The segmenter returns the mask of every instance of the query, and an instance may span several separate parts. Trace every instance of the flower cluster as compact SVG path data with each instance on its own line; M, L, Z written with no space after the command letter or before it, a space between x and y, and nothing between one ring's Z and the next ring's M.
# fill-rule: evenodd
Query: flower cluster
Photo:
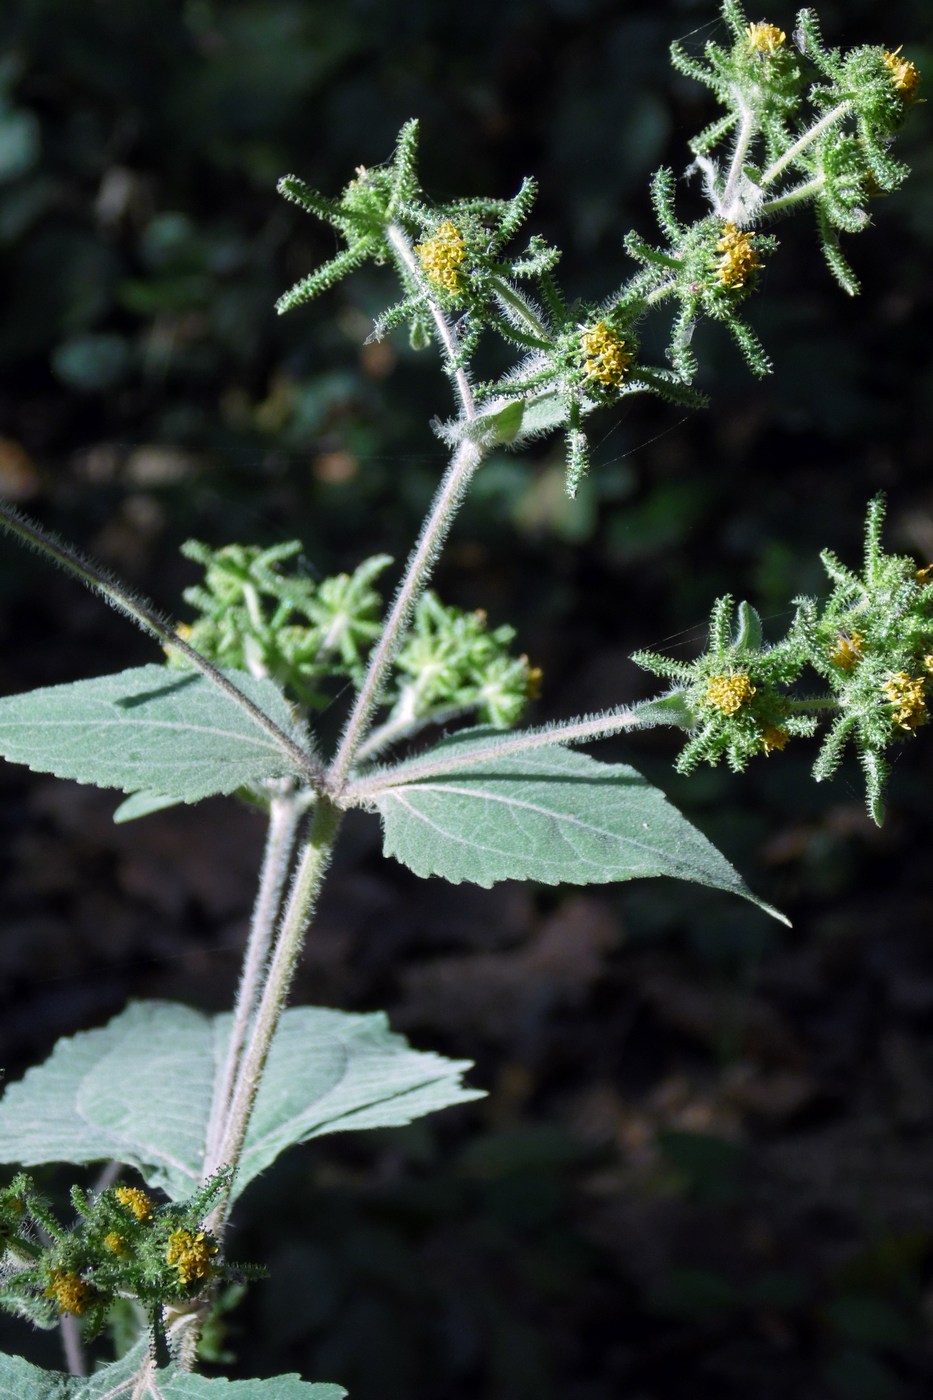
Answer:
M605 321L600 320L595 325L583 329L580 336L580 348L585 375L605 387L617 387L621 385L632 362L632 353L625 348L626 341L609 327Z
M513 655L509 649L516 633L508 624L489 629L485 612L446 607L430 589L418 601L409 633L395 661L394 696L386 719L365 744L365 756L380 752L390 744L409 738L430 724L446 724L466 716L498 728L509 728L519 719L528 702L536 696L541 674L525 655Z
M158 1202L142 1188L121 1185L91 1197L75 1186L71 1194L77 1222L66 1228L28 1175L20 1173L0 1195L0 1305L42 1327L53 1327L64 1312L79 1318L91 1336L102 1328L118 1299L134 1299L158 1327L164 1306L197 1297L211 1281L244 1276L244 1271L227 1265L220 1256L219 1246L202 1222L229 1185L229 1172L220 1172L186 1202Z
M702 759L715 764L723 755L739 771L753 755L782 749L791 736L812 734L822 721L829 725L812 772L818 781L832 776L848 743L854 746L865 774L868 809L879 823L890 751L909 740L928 722L933 691L933 568L919 568L910 557L888 554L880 544L885 502L879 495L869 506L863 568L853 573L828 551L821 558L834 587L826 599L800 598L787 635L773 647L764 645L757 616L746 603L738 608L739 627L732 631L733 603L726 597L714 606L708 651L695 663L684 663L650 652L637 653L634 660L656 674L674 680L675 688L666 696L643 706L645 722L668 722L688 730L691 736L676 765L688 772ZM798 695L792 690L807 668L825 684L823 694Z
M755 235L741 230L734 223L726 222L722 234L716 245L716 252L721 255L715 266L716 276L725 288L743 288L753 273L762 266L763 261L756 245Z
M448 219L441 223L433 237L416 246L415 251L426 277L434 286L442 289L455 298L460 289L461 281L458 270L466 255L466 246L458 227Z
M367 654L380 629L383 601L372 583L392 561L386 554L369 557L353 574L340 574L317 582L298 569L284 573L281 566L299 555L303 546L296 540L265 549L258 546L233 544L215 550L193 539L183 546L183 553L204 567L204 583L187 588L183 597L201 616L179 630L183 639L215 664L274 679L304 711L323 708L331 700L324 686L328 680L360 682ZM187 666L180 653L169 654L171 665Z
M204 582L186 589L184 598L201 613L193 623L181 625L180 635L214 664L273 678L304 711L322 708L330 702L326 682L360 684L368 652L380 630L383 600L371 584L392 560L383 554L366 559L352 574L341 574L315 581L302 572L283 572L282 566L301 550L298 541L269 548L236 544L213 550L198 541L188 541L182 551L205 568ZM515 634L511 627L488 628L485 615L444 605L432 592L418 602L407 639L397 658L382 702L389 715L379 732L394 739L408 737L426 725L468 716L500 728L515 723L534 691L537 672L524 655L513 655L509 648ZM169 646L168 664L181 669L190 664Z
M745 28L745 32L749 49L753 52L760 54L769 59L773 59L777 52L786 42L786 33L768 22L749 23Z
M797 680L805 664L792 640L772 647L764 646L759 615L745 602L736 609L732 597L719 598L712 612L707 652L694 663L685 663L648 651L636 653L633 659L641 666L676 683L673 690L650 715L655 722L669 722L691 731L691 736L677 761L678 771L689 773L702 761L714 764L724 756L734 772L742 771L753 756L782 750L791 737L813 734L817 720L794 709L788 699L788 689ZM652 701L645 709L652 712Z
M346 241L346 248L279 299L280 311L302 303L366 260L394 265L404 296L376 320L375 336L406 323L416 347L437 339L447 371L463 391L468 365L481 333L492 332L524 357L495 380L471 384L474 406L439 431L452 444L469 433L487 448L562 427L567 439L568 490L572 495L587 465L586 416L630 393L649 392L692 407L705 401L693 386L698 368L691 346L697 321L705 316L725 324L754 374L769 372L769 357L739 313L777 241L758 227L799 206L813 207L822 250L836 278L849 293L857 282L839 247L839 232L856 232L868 223L867 204L872 195L897 188L907 169L892 158L888 147L918 91L920 72L900 51L865 45L847 52L824 48L812 10L801 10L792 38L768 20L748 22L737 0L723 0L722 12L732 43L708 43L700 58L675 43L671 60L680 71L710 87L725 110L690 143L710 202L710 214L685 225L674 212L674 173L663 169L655 174L651 196L664 241L656 246L632 232L623 240L637 270L592 307L581 308L559 288L555 275L560 252L534 234L516 255L507 249L530 212L535 186L527 180L510 200L479 198L432 205L420 187L416 169L417 126L411 121L401 131L394 156L386 166L360 170L337 200L328 199L290 175L279 184L283 195L328 221ZM666 365L646 365L639 356L639 321L665 302L673 307Z

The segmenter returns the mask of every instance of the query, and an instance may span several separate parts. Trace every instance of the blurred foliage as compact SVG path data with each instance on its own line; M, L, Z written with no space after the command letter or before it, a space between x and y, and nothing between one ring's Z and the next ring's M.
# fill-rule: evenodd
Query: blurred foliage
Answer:
M334 250L326 235L273 194L285 170L336 193L358 164L386 160L403 120L421 118L423 180L440 197L513 194L525 173L541 182L534 227L566 249L563 274L582 297L616 280L623 233L652 230L646 180L656 164L686 165L686 140L712 116L706 94L669 69L667 45L718 38L715 0L477 0L468 6L386 5L377 0L18 0L0 7L0 488L172 608L193 574L175 553L182 538L302 540L314 575L350 568L377 549L402 558L444 460L428 421L448 413L448 390L431 355L415 356L401 338L365 346L371 319L395 293L374 271L349 282L310 311L275 319L276 295ZM604 1175L580 1149L573 1114L561 1140L482 1134L445 1166L429 1141L388 1148L375 1178L350 1155L307 1179L303 1158L255 1189L247 1253L271 1264L270 1292L249 1300L253 1325L280 1348L276 1364L347 1381L356 1400L474 1395L525 1397L831 1395L842 1400L900 1400L929 1393L930 1368L918 1343L933 1230L921 1221L910 1240L864 1215L873 1249L818 1222L806 1242L719 1257L740 1213L756 1239L755 1167L727 1131L659 1110L653 1163L637 1181ZM918 108L898 149L915 172L903 193L874 207L875 227L852 249L863 296L849 302L829 279L808 232L788 226L749 317L775 357L775 376L753 384L733 347L712 328L702 349L711 409L687 414L647 401L594 428L595 469L574 503L564 497L558 448L488 462L456 529L439 588L451 602L517 626L519 647L546 670L541 713L570 714L632 697L650 683L626 659L637 646L695 655L713 597L727 591L779 616L795 593L818 590L821 546L856 564L865 502L879 488L889 492L891 548L933 561L930 444L933 157L927 106ZM858 937L877 950L865 959L881 980L912 929L929 923L929 735L922 735L893 777L889 826L875 836L859 815L858 781L813 789L806 747L755 764L743 780L719 771L683 781L669 772L676 739L657 732L615 747L663 788L798 926L790 936L698 893L652 882L605 897L629 943L610 968L599 1030L635 1018L632 1099L681 1063L727 1074L759 1031L748 999L768 958L826 958L819 1018L810 991L788 995L832 1076L838 1044L876 1046L851 948ZM10 689L113 667L113 648L139 646L116 620L20 555L5 552L0 579ZM933 82L933 16L926 0L828 0L818 7L828 42L899 44ZM626 1011L626 970L646 946L679 960L685 981L736 993L740 1010L703 1019L687 1001L660 1010L657 988ZM556 1020L557 1062L580 1087L605 1074L606 1049L583 1012ZM382 968L392 954L384 940L356 965ZM694 1212L673 1243L663 1230L679 1210ZM477 1036L450 1033L452 1049L474 1054ZM234 1331L225 1342L249 1366L250 1346ZM780 3L767 17L791 30L793 7ZM353 995L391 1000L394 981ZM617 1225L627 1200L640 1224Z

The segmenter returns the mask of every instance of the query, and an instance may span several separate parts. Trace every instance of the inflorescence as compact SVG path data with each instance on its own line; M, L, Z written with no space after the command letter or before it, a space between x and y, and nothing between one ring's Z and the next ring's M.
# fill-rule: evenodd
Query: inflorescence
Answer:
M215 1175L186 1202L159 1202L141 1187L118 1185L91 1196L75 1186L70 1194L76 1222L66 1227L27 1174L21 1172L0 1194L0 1305L44 1328L55 1326L64 1313L78 1317L88 1335L99 1333L119 1300L132 1300L141 1307L157 1332L161 1333L163 1308L196 1298L215 1282L257 1276L261 1271L228 1265L222 1258L218 1242L203 1223L229 1186L230 1173L226 1170Z
M280 312L304 303L368 260L395 267L403 296L376 321L375 336L407 323L416 348L438 339L447 372L462 385L481 334L495 333L521 358L503 376L469 386L477 409L438 429L451 444L467 433L491 448L562 427L567 441L568 489L572 495L588 463L584 419L596 409L644 391L693 407L705 401L694 385L698 367L692 344L697 323L705 317L725 324L753 373L763 375L771 369L767 353L740 313L778 244L762 227L798 207L812 207L824 256L838 283L853 295L858 281L840 249L839 234L857 232L868 225L870 200L901 185L908 169L889 154L892 142L918 92L920 73L900 49L863 45L845 51L824 46L813 10L800 10L792 36L768 21L748 22L737 0L723 0L722 15L730 42L707 44L700 55L672 45L674 67L709 87L725 110L690 143L711 211L693 223L682 223L675 211L673 171L661 168L652 180L652 202L663 240L656 245L631 232L623 243L637 270L598 303L581 305L568 298L555 280L560 251L535 234L517 251L510 250L532 207L535 185L527 179L512 199L475 198L432 205L417 176L417 123L403 126L391 163L359 169L338 199L323 196L292 174L280 181L280 193L334 226L346 246L279 299ZM639 327L647 314L666 302L673 307L666 364L649 364L641 353Z
M653 652L636 652L636 663L675 683L668 695L641 707L645 723L667 722L687 730L690 736L676 763L679 771L690 772L702 761L714 764L724 757L735 772L743 770L752 757L782 749L791 737L814 734L821 723L829 724L812 772L818 782L833 775L848 744L853 745L864 771L868 810L880 824L884 783L890 767L890 753L909 740L928 722L933 694L933 567L919 568L910 557L885 553L880 542L885 500L878 495L869 506L863 569L853 573L827 550L821 557L833 587L827 599L796 598L796 613L785 637L774 645L765 645L759 618L746 602L736 610L730 597L719 599L713 610L707 651L695 663L683 663ZM808 669L823 683L822 693L802 695L793 690Z
M369 557L351 574L340 574L316 581L297 568L283 569L301 553L297 540L266 548L236 544L214 549L196 540L183 545L184 554L204 567L204 581L185 590L184 599L199 612L196 620L179 628L181 637L215 664L275 679L302 715L330 705L336 687L361 683L369 650L382 628L383 599L372 584L392 561L386 554ZM540 674L525 655L515 655L511 648L516 632L509 626L490 627L484 613L445 605L429 591L417 601L406 642L396 658L383 698L383 722L367 744L369 756L393 741L410 737L426 726L466 717L498 727L514 725L534 693ZM169 647L169 663L183 669L188 663Z

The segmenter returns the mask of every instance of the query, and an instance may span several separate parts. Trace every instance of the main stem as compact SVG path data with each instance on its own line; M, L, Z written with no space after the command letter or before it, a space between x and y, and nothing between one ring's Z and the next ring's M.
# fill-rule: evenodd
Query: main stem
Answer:
M221 1144L236 1079L250 1026L261 995L263 969L267 963L299 824L305 810L305 803L292 793L271 799L266 844L251 925L235 1003L234 1018L225 1061L216 1084L208 1130L203 1173L205 1179L214 1173L222 1163Z
M217 1164L237 1168L271 1044L283 1012L297 962L338 832L342 814L328 799L322 797L317 801L284 912L246 1047L243 1054L216 1154ZM207 1227L222 1231L227 1204L224 1200L216 1207Z

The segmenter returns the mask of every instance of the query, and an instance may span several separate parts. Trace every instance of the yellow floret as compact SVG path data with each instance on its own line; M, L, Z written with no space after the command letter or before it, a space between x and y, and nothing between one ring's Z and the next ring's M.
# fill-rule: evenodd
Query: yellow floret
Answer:
M170 1235L165 1261L176 1267L180 1283L186 1287L210 1277L213 1257L218 1253L218 1246L202 1230L196 1233L180 1228Z
M600 322L582 332L580 339L582 352L585 357L584 369L587 376L608 387L621 384L633 359L632 354L625 349L625 341L604 322Z
M92 1293L91 1287L74 1272L62 1270L56 1270L52 1272L49 1284L43 1296L53 1299L62 1314L66 1312L80 1316L85 1310Z
M786 42L786 33L775 26L765 22L759 22L746 25L746 35L749 48L753 51L764 54L770 57Z
M790 737L789 732L781 727L768 726L762 731L761 738L762 749L767 757L774 751L780 751L784 749Z
M146 1222L151 1218L153 1210L152 1202L148 1195L139 1188L121 1186L116 1188L114 1193L117 1200L131 1212L139 1222Z
M920 70L909 60L900 56L902 45L894 51L886 51L883 56L883 60L890 71L893 85L896 90L906 103L910 103L916 100L916 94L921 78Z
M453 295L460 291L459 267L466 255L464 239L458 228L450 220L445 220L439 226L433 237L416 246L415 250L427 279Z
M752 272L762 265L762 260L754 245L754 235L741 230L733 223L727 222L724 226L723 233L716 246L717 252L723 255L715 266L716 273L721 284L730 289L742 287Z
M833 649L829 655L830 662L843 670L852 670L863 654L863 635L857 632L851 634L841 633L837 636Z
M923 677L912 678L905 670L891 675L887 680L883 682L881 688L887 700L893 707L891 718L894 723L905 730L914 730L927 721L928 717L924 694L926 681Z
M757 691L747 674L740 673L713 677L708 681L706 691L706 701L726 715L735 714L742 706L753 698Z

